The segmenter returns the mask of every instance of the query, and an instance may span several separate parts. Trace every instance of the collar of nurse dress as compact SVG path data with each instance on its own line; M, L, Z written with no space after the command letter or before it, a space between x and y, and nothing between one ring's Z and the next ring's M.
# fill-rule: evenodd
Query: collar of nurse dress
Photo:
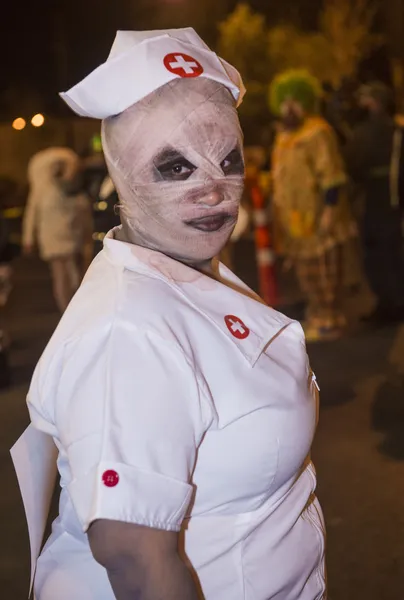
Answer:
M190 267L159 252L114 239L115 228L107 234L104 240L104 251L110 260L130 270L163 280L191 303L196 309L217 326L221 333L229 339L253 367L265 348L282 330L290 325L293 321L264 304L259 297L228 269L221 263L217 262L217 270L220 280L214 279Z

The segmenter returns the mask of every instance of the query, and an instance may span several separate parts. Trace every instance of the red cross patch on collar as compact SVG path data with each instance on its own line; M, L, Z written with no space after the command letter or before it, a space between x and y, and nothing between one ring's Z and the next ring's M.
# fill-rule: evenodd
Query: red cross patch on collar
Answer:
M228 315L224 317L224 319L227 327L231 334L236 338L241 340L245 339L249 336L250 332L249 328L245 325L241 319L233 315Z

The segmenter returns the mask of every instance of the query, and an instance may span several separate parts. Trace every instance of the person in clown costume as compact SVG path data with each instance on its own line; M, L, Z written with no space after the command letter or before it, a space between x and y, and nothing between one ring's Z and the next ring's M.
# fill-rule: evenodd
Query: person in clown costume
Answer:
M331 127L317 112L321 91L320 83L306 71L291 70L281 74L274 79L270 87L269 99L272 111L282 121L274 145L272 158L273 174L273 193L275 226L281 231L285 253L294 266L300 287L306 298L307 303L305 329L308 340L323 339L338 336L345 325L345 318L341 308L343 248L353 235L353 224L348 207L345 192L347 179L335 134Z

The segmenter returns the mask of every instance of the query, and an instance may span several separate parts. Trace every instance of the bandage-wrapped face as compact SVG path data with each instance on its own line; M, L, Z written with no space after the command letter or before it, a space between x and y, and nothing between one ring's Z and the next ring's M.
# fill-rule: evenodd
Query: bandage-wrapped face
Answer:
M219 253L227 241L236 223L243 186L244 169L242 153L242 135L233 98L225 87L211 80L201 78L196 80L177 79L165 85L117 117L107 119L103 124L103 146L110 173L119 193L122 222L131 241L140 245L157 250L184 262L195 263L207 261Z

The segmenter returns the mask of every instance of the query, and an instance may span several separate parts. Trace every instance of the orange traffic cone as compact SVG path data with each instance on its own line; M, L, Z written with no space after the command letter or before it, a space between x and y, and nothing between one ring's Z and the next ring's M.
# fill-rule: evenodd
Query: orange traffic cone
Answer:
M269 221L265 198L256 176L249 180L249 187L250 195L253 207L253 218L255 229L255 234L256 256L258 272L260 296L269 306L275 306L278 301L278 289L276 280L275 265L275 254L272 246L272 242L270 232Z

